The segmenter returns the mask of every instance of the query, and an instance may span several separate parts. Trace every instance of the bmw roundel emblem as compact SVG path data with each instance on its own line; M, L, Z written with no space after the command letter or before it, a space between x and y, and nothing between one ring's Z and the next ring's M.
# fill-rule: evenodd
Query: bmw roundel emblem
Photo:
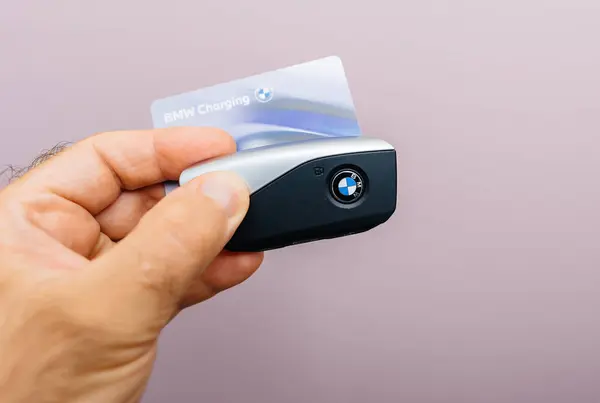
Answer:
M255 97L259 102L264 103L269 102L273 97L273 89L269 88L257 88L255 91Z
M363 179L358 172L350 169L344 169L333 176L331 183L331 191L336 200L343 203L352 203L357 201L362 196L364 189L364 184Z

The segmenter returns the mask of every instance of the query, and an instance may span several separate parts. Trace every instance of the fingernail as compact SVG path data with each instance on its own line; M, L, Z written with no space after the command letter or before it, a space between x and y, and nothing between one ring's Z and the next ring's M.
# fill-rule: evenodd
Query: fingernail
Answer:
M206 180L201 184L201 192L215 201L226 211L229 217L235 216L238 212L240 198L247 189L247 186L239 176L235 174L227 172L214 172L216 173L207 174Z

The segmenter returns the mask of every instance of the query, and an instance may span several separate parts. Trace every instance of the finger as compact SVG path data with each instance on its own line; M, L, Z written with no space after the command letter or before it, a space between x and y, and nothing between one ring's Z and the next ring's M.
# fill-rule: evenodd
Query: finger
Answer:
M137 321L150 320L153 315L160 315L166 320L179 306L182 298L195 278L201 274L219 254L246 214L249 203L249 194L246 184L234 173L217 172L204 175L173 191L148 212L129 235L93 263L100 269L92 270L88 282L103 294L102 298L108 302L109 311L119 310L128 317L135 316ZM110 306L117 302L121 307Z
M104 233L100 233L96 242L93 248L88 257L88 258L92 260L97 258L101 256L111 250L116 244Z
M222 292L244 282L258 270L264 259L264 253L233 253L224 251L220 254L206 269L202 274L193 280L185 294L180 305L182 309L192 306L213 297Z
M125 191L107 208L95 217L100 227L101 231L114 241L118 241L124 238L137 224L141 218L165 196L164 186L160 184L133 191Z
M14 185L22 191L30 191L56 194L83 207L93 215L98 214L116 200L123 190L133 190L170 180L177 180L181 172L191 165L200 161L234 152L236 148L235 143L231 136L218 129L193 127L183 128L174 128L143 131L111 132L93 136L75 144L32 170Z

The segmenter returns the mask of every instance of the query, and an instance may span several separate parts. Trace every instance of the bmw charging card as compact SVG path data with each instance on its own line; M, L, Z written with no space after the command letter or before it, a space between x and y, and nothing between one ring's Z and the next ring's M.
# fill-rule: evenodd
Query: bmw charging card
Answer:
M150 106L155 129L177 126L203 126L216 127L224 130L234 137L238 151L296 141L323 138L357 136L361 134L351 94L342 63L338 57L333 56L272 71L157 100ZM169 183L166 190L178 184Z

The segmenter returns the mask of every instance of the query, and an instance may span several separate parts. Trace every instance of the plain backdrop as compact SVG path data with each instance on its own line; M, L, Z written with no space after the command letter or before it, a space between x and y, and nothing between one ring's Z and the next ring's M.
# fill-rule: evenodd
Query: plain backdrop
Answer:
M145 402L274 403L533 403L588 403L600 401L600 180L600 3L596 0L377 0L365 1L303 0L156 1L0 0L0 164L25 165L41 151L61 141L74 141L103 130L151 128L149 106L154 99L326 56L339 55L344 63L364 133L391 141L399 151L399 205L396 215L385 225L366 234L269 252L262 270L247 283L183 314L165 331Z

